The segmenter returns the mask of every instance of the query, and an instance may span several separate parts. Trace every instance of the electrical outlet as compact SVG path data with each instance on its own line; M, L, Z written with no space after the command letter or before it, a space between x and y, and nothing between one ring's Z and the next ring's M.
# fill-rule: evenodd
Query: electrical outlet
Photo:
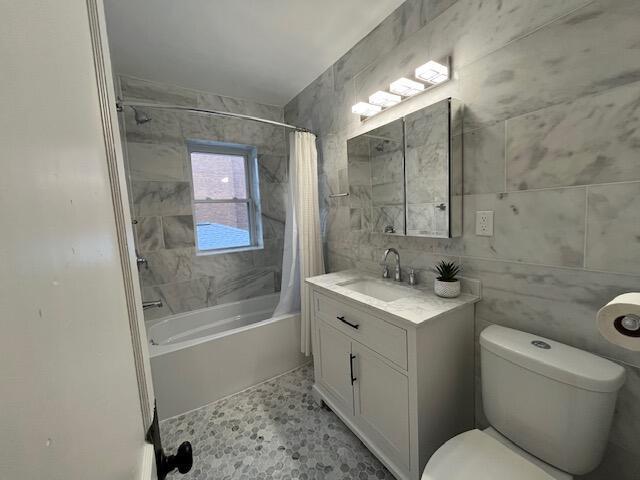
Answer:
M493 236L494 211L476 211L476 235L481 236Z

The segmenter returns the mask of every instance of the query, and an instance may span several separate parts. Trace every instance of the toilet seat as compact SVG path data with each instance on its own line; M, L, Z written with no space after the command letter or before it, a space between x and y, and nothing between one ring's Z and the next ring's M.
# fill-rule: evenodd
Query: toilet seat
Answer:
M422 475L422 480L568 480L572 478L569 474L560 471L532 457L512 444L493 429L482 431L477 429L462 433L451 439L438 449L430 459Z

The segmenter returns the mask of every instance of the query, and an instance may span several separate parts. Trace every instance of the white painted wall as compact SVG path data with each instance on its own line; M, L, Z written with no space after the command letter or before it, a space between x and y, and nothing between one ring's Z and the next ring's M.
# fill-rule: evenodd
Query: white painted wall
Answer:
M81 0L50 2L36 0L0 1L0 223L2 230L0 242L0 479L126 479L137 478L144 437L107 168L95 77L86 4Z

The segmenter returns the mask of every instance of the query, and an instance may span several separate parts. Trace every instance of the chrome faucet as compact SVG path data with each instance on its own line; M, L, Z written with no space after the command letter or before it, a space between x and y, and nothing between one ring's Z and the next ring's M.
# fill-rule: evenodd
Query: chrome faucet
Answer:
M143 302L142 304L143 310L147 310L147 309L156 307L157 308L162 308L163 304L162 300L156 300L154 301Z
M391 253L395 254L396 258L396 262L394 276L394 281L401 282L402 280L401 270L400 263L400 256L398 251L394 248L389 248L385 250L383 255L381 264L384 266L383 271L383 278L389 278L389 270L386 261L388 254Z

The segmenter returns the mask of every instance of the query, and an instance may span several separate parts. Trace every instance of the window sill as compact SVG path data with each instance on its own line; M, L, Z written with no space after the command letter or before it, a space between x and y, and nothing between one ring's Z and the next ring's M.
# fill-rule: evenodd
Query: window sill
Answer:
M206 256L222 254L236 253L241 252L245 252L257 250L263 250L265 246L261 245L257 245L255 246L249 246L245 247L233 248L214 250L208 250L199 251L201 250L196 251L196 256Z

